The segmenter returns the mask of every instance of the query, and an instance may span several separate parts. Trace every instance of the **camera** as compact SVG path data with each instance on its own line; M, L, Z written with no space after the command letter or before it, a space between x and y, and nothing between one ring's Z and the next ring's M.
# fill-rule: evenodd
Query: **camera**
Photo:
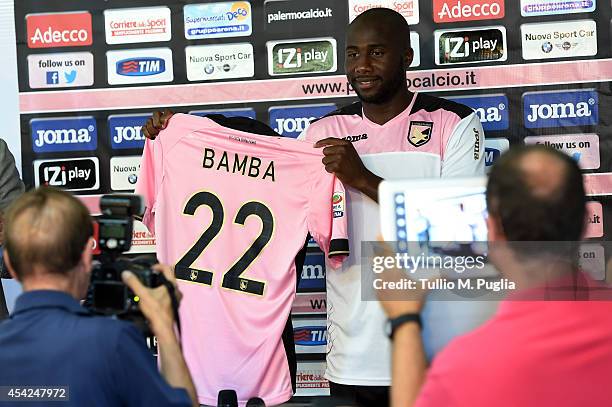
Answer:
M122 282L121 275L123 271L130 271L136 275L144 286L154 288L163 284L164 276L151 268L156 261L150 258L137 258L131 259L119 256L129 250L132 242L133 224L133 217L143 213L143 205L141 197L137 195L110 194L101 196L100 207L102 214L97 220L99 227L99 236L98 240L101 252L98 262L93 267L87 305L95 313L105 315L115 315L120 318L144 324L144 320L138 306L139 298Z

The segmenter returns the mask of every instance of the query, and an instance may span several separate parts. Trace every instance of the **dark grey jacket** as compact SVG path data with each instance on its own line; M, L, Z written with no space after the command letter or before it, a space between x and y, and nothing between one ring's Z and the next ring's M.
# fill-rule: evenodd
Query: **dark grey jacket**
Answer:
M4 211L10 203L24 192L25 188L23 183L20 178L18 171L15 165L15 161L13 156L9 150L5 141L0 138L0 212ZM8 315L8 311L6 305L2 286L0 283L0 320L4 318ZM0 277L5 278L10 278L8 271L4 269L2 261L0 264Z

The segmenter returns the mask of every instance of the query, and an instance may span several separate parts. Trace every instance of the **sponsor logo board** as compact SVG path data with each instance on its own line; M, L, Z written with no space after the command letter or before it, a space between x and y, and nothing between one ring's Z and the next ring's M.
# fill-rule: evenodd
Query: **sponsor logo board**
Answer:
M97 157L87 157L83 158L75 158L40 160L35 160L34 163L35 186L45 185L55 187L69 191L80 191L95 190L99 188L99 161Z
M111 85L116 85L142 83L169 82L173 80L173 75L172 52L169 48L151 48L147 49L112 51L106 53L107 61L108 83Z
M603 210L601 202L587 202L586 209L586 226L584 234L584 238L599 238L603 236Z
M30 126L33 151L37 153L52 152L77 151L92 151L97 149L97 128L96 121L93 116L82 116L80 117L46 118L36 118L30 120Z
M603 245L599 244L582 244L580 247L578 260L579 266L582 270L588 273L596 280L605 280L606 275L605 268L605 251Z
M325 314L327 310L326 305L326 293L297 293L292 306L292 311L290 312L294 315L323 314Z
M74 11L76 12L32 14L26 15L27 43L29 48L47 48L58 47L87 46L92 44L92 22L91 13L84 11Z
M142 149L144 146L145 138L141 128L151 116L150 114L132 114L130 115L112 115L108 117L108 127L112 149Z
M324 376L326 368L325 361L301 361L297 363L296 386L297 387L295 396L329 396L329 382Z
M348 4L349 10L349 22L353 21L358 15L372 8L389 8L394 10L402 15L406 19L407 23L411 25L419 23L419 0L349 0Z
M327 330L326 319L296 319L292 319L293 327L293 331L296 353L301 354L308 353L326 353L327 337Z
M104 12L106 43L112 44L139 43L169 41L171 38L171 13L169 7L144 7L140 8L111 9Z
M509 140L502 138L485 138L485 161L486 171L489 171L494 162L506 151L510 148Z
M266 43L268 58L268 71L269 75L312 74L316 73L335 72L337 68L337 47L335 38L315 38L311 39L305 39L278 41L270 41Z
M256 119L256 114L254 108L241 108L237 109L229 109L207 110L201 110L191 111L188 113L200 116L204 116L212 114L218 114L222 115L226 117L247 117L252 119Z
M418 33L411 30L410 35L410 43L413 50L413 59L410 65L410 67L418 67L420 64L420 38Z
M192 4L184 6L183 11L184 17L185 39L198 39L228 37L243 36L249 36L252 32L252 16L250 3L245 1L237 1L235 2L221 2L202 4Z
M477 114L485 131L493 131L508 130L509 125L508 98L502 94L495 95L462 96L458 97L449 97L448 99L465 105L473 109Z
M525 128L564 127L592 125L598 124L598 94L596 90L592 89L587 89L583 90L572 90L541 92L528 92L523 94L523 109Z
M488 27L461 28L446 30L438 30L434 31L434 35L436 47L435 61L437 65L443 65L473 63L498 62L505 61L507 57L506 28L502 26L492 26Z
M278 133L287 137L297 138L309 125L314 120L336 110L336 105L332 104L318 104L316 105L282 106L278 106L269 108L269 125Z
M541 59L560 58L584 56L592 56L597 54L597 32L595 20L576 20L574 21L560 21L532 24L525 24L521 25L522 54L524 60Z
M297 291L300 292L324 292L326 287L325 270L325 258L323 252L310 252L306 254L301 276Z
M133 224L132 243L130 250L125 253L132 254L151 253L155 253L155 236L149 232L145 225L141 221L135 220Z
M31 89L46 88L58 88L84 86L89 86L93 85L94 79L94 72L93 55L88 52L76 52L72 53L32 54L27 56L29 85Z
M115 191L121 191L134 190L140 171L141 156L124 156L120 157L111 157L110 162L110 173L111 189Z
M596 0L520 0L521 15L525 17L545 15L566 14L575 13L590 12L595 11L596 5Z
M317 29L323 32L333 31L335 25L342 24L338 20L338 12L335 7L335 3L325 0L310 0L307 2L298 2L291 0L265 0L264 4L265 30L270 33L279 34L305 34L313 32L313 25L316 25Z
M566 135L542 136L529 136L524 139L525 144L540 144L555 148L564 152L575 160L582 169L598 169L600 166L600 159L599 136L596 134L568 134Z
M235 44L189 46L185 48L186 57L187 75L189 81L214 80L235 78L250 77L254 76L254 67L253 48L250 43L237 43Z
M501 19L505 16L504 0L433 0L433 18L435 23L444 23L464 21L485 20Z

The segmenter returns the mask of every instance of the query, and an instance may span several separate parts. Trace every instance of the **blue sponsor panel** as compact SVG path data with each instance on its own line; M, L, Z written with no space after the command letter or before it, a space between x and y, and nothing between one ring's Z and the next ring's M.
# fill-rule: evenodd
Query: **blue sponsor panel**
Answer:
M256 114L254 108L241 108L239 109L228 109L210 110L206 110L190 111L189 114L197 115L200 116L204 116L212 114L220 114L226 117L245 117L253 119L256 119Z
M467 96L457 97L449 97L448 99L465 105L473 109L477 114L485 131L496 131L507 130L509 126L508 98L504 95L498 95Z
M550 92L529 92L523 94L523 104L524 122L526 128L570 127L575 126L598 125L598 95L596 91L592 89L587 90L569 90Z
M38 153L49 152L82 151L87 151L96 150L97 146L97 127L96 122L93 116L82 116L70 118L46 118L30 119L30 126L33 151Z
M113 149L141 149L144 147L145 137L142 131L142 128L145 123L151 116L150 114L146 114L142 115L112 115L108 117L108 127L111 144Z
M503 153L509 149L509 140L502 138L486 138L485 141L485 162L486 170L489 171L491 167L494 163Z
M325 273L325 258L323 252L316 252L310 253L310 252L306 254L304 265L301 272L301 279L297 291L300 292L320 292L325 291L326 286Z
M284 106L271 107L269 110L269 125L278 133L287 137L297 138L309 125L314 120L336 110L336 104L318 104L316 105Z

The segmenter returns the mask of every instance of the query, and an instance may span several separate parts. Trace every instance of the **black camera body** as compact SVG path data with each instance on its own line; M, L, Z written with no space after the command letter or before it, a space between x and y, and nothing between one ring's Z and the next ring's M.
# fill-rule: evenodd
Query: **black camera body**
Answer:
M150 268L156 263L155 259L141 257L133 259L119 257L122 253L128 251L131 247L133 228L133 216L141 214L143 210L141 197L136 195L127 195L114 194L101 196L100 207L102 214L97 220L99 225L99 236L98 240L101 252L98 263L94 266L92 273L88 306L94 313L106 315L115 315L120 318L145 323L138 306L139 298L122 282L121 275L123 271L130 271L136 275L144 286L154 288L163 284L163 275Z

